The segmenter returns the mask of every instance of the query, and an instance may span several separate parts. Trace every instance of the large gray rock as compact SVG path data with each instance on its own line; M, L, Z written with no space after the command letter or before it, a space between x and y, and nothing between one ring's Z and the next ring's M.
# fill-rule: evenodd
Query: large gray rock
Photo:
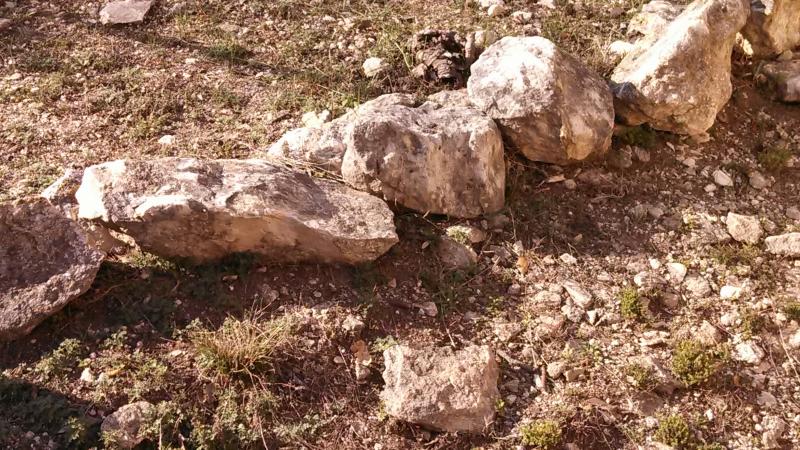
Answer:
M353 187L379 195L386 200L423 213L445 214L456 217L469 218L499 211L504 206L505 176L504 150L501 134L494 122L476 109L463 107L413 108L400 105L394 105L359 116L354 122L342 165L342 175L345 181Z
M776 99L785 102L800 102L800 60L773 62L764 65L762 69L763 74Z
M431 101L417 108L413 107L414 97L403 94L389 94L366 103L355 111L318 128L304 128L291 131L268 149L268 156L280 162L309 163L341 176L351 186L380 196L391 203L422 212L469 218L498 211L504 206L505 170L502 136L493 121L477 109L460 106L445 106Z
M85 170L82 184L76 195L79 205L79 218L95 221L132 237L144 250L167 258L185 258L197 262L211 261L237 252L251 252L276 261L337 262L354 264L375 260L398 241L393 222L393 215L386 204L379 199L329 180L314 178L301 172L260 160L226 160L206 161L190 158L164 158L150 161L119 160L89 167Z
M781 235L767 237L765 240L766 247L768 252L773 254L792 257L800 257L800 232L794 232Z
M155 412L155 406L145 400L125 405L124 405L104 419L101 425L101 431L106 442L111 443L113 447L127 449L133 448L144 440L146 436L142 432L142 426L146 424L149 416Z
M383 375L385 386L381 396L388 414L399 419L418 424L431 429L452 432L481 432L494 418L496 401L499 397L497 383L499 368L492 350L485 346L471 346L455 352L449 347L414 349L401 345L396 345L384 351L385 368Z
M604 154L610 146L614 119L613 100L606 82L571 56L561 51L550 41L541 37L505 37L488 48L472 66L467 88L471 102L496 121L508 142L532 160L560 164L570 163L587 159L591 156Z
M122 0L120 1L113 1L104 6L99 14L101 23L106 24L122 24L133 23L142 21L152 5L154 0Z
M358 117L371 111L393 105L413 106L416 102L413 95L395 93L381 96L365 103L357 108L334 120L317 127L304 127L288 131L276 142L267 149L267 153L270 157L286 162L312 165L335 174L340 174L342 161L346 150L346 139L352 132L353 121Z
M60 210L50 205L42 198L29 203L13 204L0 202L0 340L15 339L28 333L40 323L63 308L68 303L89 289L102 262L104 255L89 245L86 234L75 222L66 218Z
M657 33L642 38L615 69L611 76L617 115L630 126L648 123L654 128L681 134L698 135L707 131L714 123L716 116L731 96L731 55L737 33L744 25L749 13L748 0L697 0L691 4L674 20Z
M751 15L744 28L742 34L747 42L753 55L757 57L772 57L800 45L800 2L796 0L751 0Z
M737 214L729 211L726 220L726 224L728 232L736 241L751 244L757 244L763 234L763 230L758 217Z

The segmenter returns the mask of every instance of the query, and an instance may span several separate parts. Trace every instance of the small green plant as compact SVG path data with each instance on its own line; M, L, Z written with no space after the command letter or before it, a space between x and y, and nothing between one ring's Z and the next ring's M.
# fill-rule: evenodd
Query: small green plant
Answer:
M272 430L278 437L287 442L296 442L300 439L307 439L316 435L320 429L329 423L332 419L324 420L318 414L309 414L304 416L302 420L293 423L277 425Z
M760 250L754 245L745 245L721 244L711 248L711 257L720 264L726 266L736 264L752 265L757 257L761 254Z
M790 301L783 307L784 313L788 319L800 322L800 301Z
M651 148L656 145L657 137L656 132L648 127L642 126L628 127L618 136L621 141L629 145L634 145L646 148Z
M778 171L786 167L786 164L792 156L791 150L785 145L774 145L766 148L757 155L758 162L766 169L770 171Z
M695 340L684 340L679 342L673 351L672 367L673 371L677 377L689 386L693 386L701 384L705 382L713 375L717 372L725 360L725 356L724 352L718 349L710 349L706 348L699 342Z
M743 339L747 340L751 339L761 331L765 325L765 319L755 310L749 308L744 311L741 317L741 326Z
M390 335L386 335L388 336L376 338L373 342L371 348L373 352L377 353L381 353L390 348L398 344L398 343L394 337Z
M497 317L501 315L504 310L504 306L506 299L504 296L495 296L490 298L488 303L486 307L487 313L492 317Z
M238 43L235 39L228 38L217 41L206 50L207 54L211 57L217 59L231 62L235 62L245 60L250 55L250 51L245 47Z
M620 305L620 311L623 317L629 320L641 320L644 316L644 303L637 289L633 287L629 287L622 290L619 295Z
M199 330L191 332L190 339L197 352L199 365L205 370L224 375L241 375L246 374L252 376L270 367L275 352L280 349L286 349L293 339L295 321L292 315L270 320L262 320L257 313L243 319L227 318L218 330Z
M498 398L495 402L495 410L497 413L502 415L505 410L506 404L504 400L500 398Z
M561 442L562 434L561 427L557 422L550 420L539 420L520 426L519 430L521 441L524 445L530 445L540 449L546 450L553 449Z
M456 227L451 227L447 229L447 236L455 241L464 245L469 245L471 244L468 232L462 228Z
M624 370L625 375L632 381L635 387L641 390L648 391L652 390L655 387L656 381L654 370L651 366L646 366L637 363L633 363L626 366Z
M260 440L262 431L266 418L270 416L276 404L276 399L269 391L260 389L245 390L243 394L239 394L239 390L231 387L224 390L219 397L217 407L215 411L213 431L215 437L223 442L237 442L243 444L249 444Z
M145 252L135 252L130 255L128 262L131 266L140 269L147 269L147 268L163 272L174 272L178 270L178 268L176 264L161 257Z
M691 440L691 432L687 423L680 415L671 415L661 420L654 436L655 440L663 443L680 450L687 448Z
M83 349L81 343L76 339L66 339L55 349L35 364L34 371L45 378L60 377L65 375L72 371L78 364Z

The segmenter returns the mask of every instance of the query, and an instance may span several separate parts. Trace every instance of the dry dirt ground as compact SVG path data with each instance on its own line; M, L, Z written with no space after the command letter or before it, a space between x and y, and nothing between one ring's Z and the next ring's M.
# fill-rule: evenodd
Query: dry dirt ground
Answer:
M445 271L430 244L457 221L398 211L396 221L401 242L373 265L363 267L275 266L241 257L206 267L182 267L136 251L106 261L91 291L21 340L0 345L0 444L8 448L102 448L98 422L121 405L143 398L159 406L148 422L146 448L503 449L521 446L526 423L554 421L562 432L552 448L633 449L660 438L683 448L761 448L766 418L781 418L788 426L778 445L800 449L800 352L786 346L800 319L800 262L767 254L761 245L747 246L714 235L728 211L757 215L770 235L800 229L789 208L800 204L800 107L776 104L753 82L758 63L734 56L734 96L711 131L712 141L700 144L643 129L615 137L615 153L633 144L648 154L625 168L603 161L565 168L527 162L509 150L507 205L503 215L470 222L488 230L488 240L474 247L481 257L477 270L467 273ZM558 2L555 12L526 1L509 1L509 10L532 10L534 22L520 25L509 17L491 18L463 1L255 0L158 1L143 24L110 28L95 22L102 2L74 0L0 2L0 15L13 21L0 35L0 201L36 194L69 166L83 166L115 158L190 155L218 158L256 157L284 131L298 125L301 113L328 108L336 115L366 99L396 90L424 94L451 87L415 80L408 40L419 29L494 30L499 34L544 34L606 75L613 64L602 48L619 37L638 0ZM491 343L499 352L502 370L497 420L478 436L434 433L387 418L380 405L382 350L395 342L463 346L466 342ZM230 316L229 323L281 328L266 365L240 371L210 364L202 344ZM669 369L676 364L678 342L708 333L707 321L718 338L706 381L668 393L650 392L653 375L632 361L649 356ZM542 318L562 319L562 303L536 302L536 294L573 279L593 294L598 320L581 319L543 332ZM680 262L710 283L711 291L699 296L669 280L650 290L632 289L636 274L663 275L669 262ZM371 374L361 382L355 378L352 345L360 339L371 349ZM377 79L365 79L359 68L368 56L386 57L393 68ZM766 353L756 365L737 360L735 344L752 342ZM578 371L574 381L542 376L543 368L556 361ZM732 175L734 187L714 187L712 173L719 168ZM720 288L727 284L746 287L740 298L720 300ZM747 179L753 169L765 175L769 187L755 190ZM438 305L435 318L412 306L429 301ZM343 325L348 317L364 321L360 335ZM574 189L548 179L558 175L577 181ZM79 381L85 368L103 382ZM173 146L157 143L167 133L176 137ZM666 429L671 416L686 425ZM228 342L241 345L242 334Z

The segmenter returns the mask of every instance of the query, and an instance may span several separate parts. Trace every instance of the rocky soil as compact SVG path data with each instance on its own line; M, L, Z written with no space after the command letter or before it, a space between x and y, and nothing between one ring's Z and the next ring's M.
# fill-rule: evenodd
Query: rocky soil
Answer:
M9 448L64 448L555 449L790 449L800 447L800 130L798 53L786 50L791 33L774 38L775 30L800 17L789 1L747 14L745 1L709 0L684 8L683 2L502 0L460 1L158 1L113 26L115 10L98 1L16 1L0 2L0 325L10 330L0 343L0 445ZM611 127L611 102L621 122ZM736 30L750 36L749 50Z

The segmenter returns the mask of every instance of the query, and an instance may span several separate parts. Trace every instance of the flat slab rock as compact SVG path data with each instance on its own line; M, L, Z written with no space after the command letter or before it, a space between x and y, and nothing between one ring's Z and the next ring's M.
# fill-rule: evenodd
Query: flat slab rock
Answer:
M415 349L402 345L396 345L384 351L385 370L382 375L386 385L381 395L388 415L432 429L450 432L481 432L494 418L496 401L499 397L497 382L499 371L494 352L487 346L471 346L455 352L450 347L431 347L423 349Z
M541 37L505 37L487 48L472 66L467 86L470 102L496 121L506 140L530 160L558 164L572 163L606 153L610 147L614 120L613 99L606 82L576 59L557 48L551 41Z
M616 114L627 124L632 126L648 123L654 128L679 134L698 135L707 131L713 124L718 113L730 98L732 92L731 75L731 56L738 31L745 25L750 9L749 0L696 0L671 22L639 40L613 72L611 78Z
M65 217L59 209L52 206L44 199L38 199L28 203L20 204L0 203L0 340L16 339L28 333L40 323L89 289L105 256L91 246L86 235L77 223Z
M118 160L86 168L77 196L80 218L95 221L130 236L146 251L168 258L184 258L198 263L212 261L234 253L250 252L278 262L357 263L372 261L387 251L398 241L391 211L382 200L332 181L312 177L302 172L260 160L202 160L190 158L164 158L148 161Z
M101 23L106 24L123 24L141 22L153 4L154 0L123 0L121 1L114 1L109 3L103 7L99 14Z

